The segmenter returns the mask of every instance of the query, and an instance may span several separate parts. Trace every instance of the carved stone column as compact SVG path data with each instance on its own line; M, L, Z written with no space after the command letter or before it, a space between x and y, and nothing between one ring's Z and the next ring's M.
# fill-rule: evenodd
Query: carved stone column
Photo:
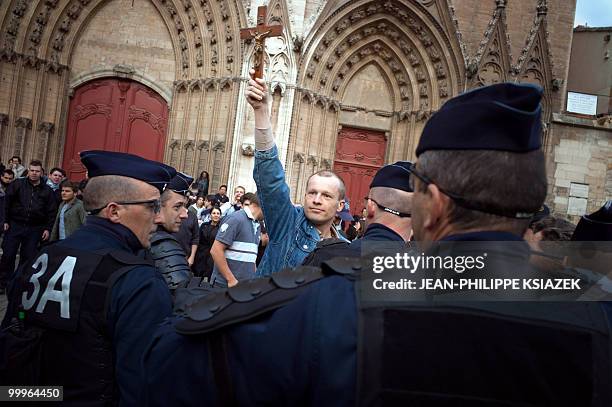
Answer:
M46 156L48 144L53 134L54 128L54 124L49 122L43 122L39 124L37 129L38 131L37 145L35 150L37 154L35 158L42 160L43 162L46 160Z
M6 162L10 157L5 157L11 153L8 150L9 146L8 145L8 115L0 112L0 140L3 140L3 142L0 146L0 153L1 153L0 157L4 156Z
M202 171L208 171L208 163L209 141L203 141L198 144L197 148L198 152L197 163L197 167L194 174L197 178L199 175Z
M223 170L223 163L225 148L225 141L220 141L215 144L213 148L213 166L211 174L212 181L211 186L212 191L218 189L221 184L224 184L228 181L221 179Z
M303 182L303 177L304 173L303 166L306 160L305 155L302 153L295 152L292 160L290 177L287 178L289 183L291 194L291 199L295 202L299 202L300 191L300 187Z
M25 148L24 148L26 141L29 137L31 131L32 125L32 120L28 118L20 117L16 119L15 124L16 129L15 134L15 141L14 150L13 154L21 156ZM26 158L21 157L23 161Z

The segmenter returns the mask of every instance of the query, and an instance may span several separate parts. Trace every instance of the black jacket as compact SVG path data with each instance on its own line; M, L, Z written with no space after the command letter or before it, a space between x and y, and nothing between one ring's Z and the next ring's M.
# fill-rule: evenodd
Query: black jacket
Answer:
M194 264L194 274L201 277L210 277L212 273L214 264L210 251L216 237L219 228L219 224L215 225L209 222L202 224L200 227L198 247Z
M53 190L42 181L36 186L32 185L28 178L20 178L11 183L6 191L5 202L5 217L4 222L9 223L18 223L30 226L39 226L51 231L53 227L57 209L57 203L53 194Z

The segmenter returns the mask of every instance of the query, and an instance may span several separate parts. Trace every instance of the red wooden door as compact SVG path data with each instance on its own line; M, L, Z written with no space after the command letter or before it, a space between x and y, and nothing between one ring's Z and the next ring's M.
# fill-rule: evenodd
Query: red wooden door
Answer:
M85 170L80 161L79 152L86 150L97 149L132 153L151 160L163 161L168 112L168 106L164 99L151 89L137 82L114 78L107 78L91 81L79 87L70 102L64 154L63 168L67 171L68 178L77 182L85 177Z
M353 215L360 214L364 207L363 200L368 194L370 184L375 174L384 164L386 149L386 140L383 132L344 127L340 130L336 146L336 153L334 165L334 171L344 180L347 191L347 196L350 201L350 211Z

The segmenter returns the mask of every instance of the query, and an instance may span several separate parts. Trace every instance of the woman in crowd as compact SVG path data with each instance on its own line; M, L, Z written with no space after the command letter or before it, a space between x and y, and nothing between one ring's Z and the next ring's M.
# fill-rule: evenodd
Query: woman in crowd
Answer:
M209 185L209 175L207 171L202 171L199 176L195 182L196 185L198 190L198 195L200 196L204 196L208 195Z
M214 263L210 251L216 237L221 217L221 211L218 207L214 207L211 211L210 215L211 219L210 222L203 223L200 228L200 238L195 260L193 270L195 276L210 278L213 270Z

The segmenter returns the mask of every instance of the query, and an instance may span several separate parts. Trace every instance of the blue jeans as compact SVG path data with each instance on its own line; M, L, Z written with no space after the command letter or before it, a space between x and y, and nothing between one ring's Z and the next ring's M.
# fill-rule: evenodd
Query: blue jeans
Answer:
M227 281L224 279L217 276L214 276L214 272L211 283L211 284L213 288L228 288Z
M41 239L44 228L43 226L29 226L15 223L11 223L9 229L4 235L2 246L3 253L0 262L0 288L6 287L8 281L13 275L15 268L15 262L18 251L20 255L19 265L21 266L33 258L36 253L39 241Z

